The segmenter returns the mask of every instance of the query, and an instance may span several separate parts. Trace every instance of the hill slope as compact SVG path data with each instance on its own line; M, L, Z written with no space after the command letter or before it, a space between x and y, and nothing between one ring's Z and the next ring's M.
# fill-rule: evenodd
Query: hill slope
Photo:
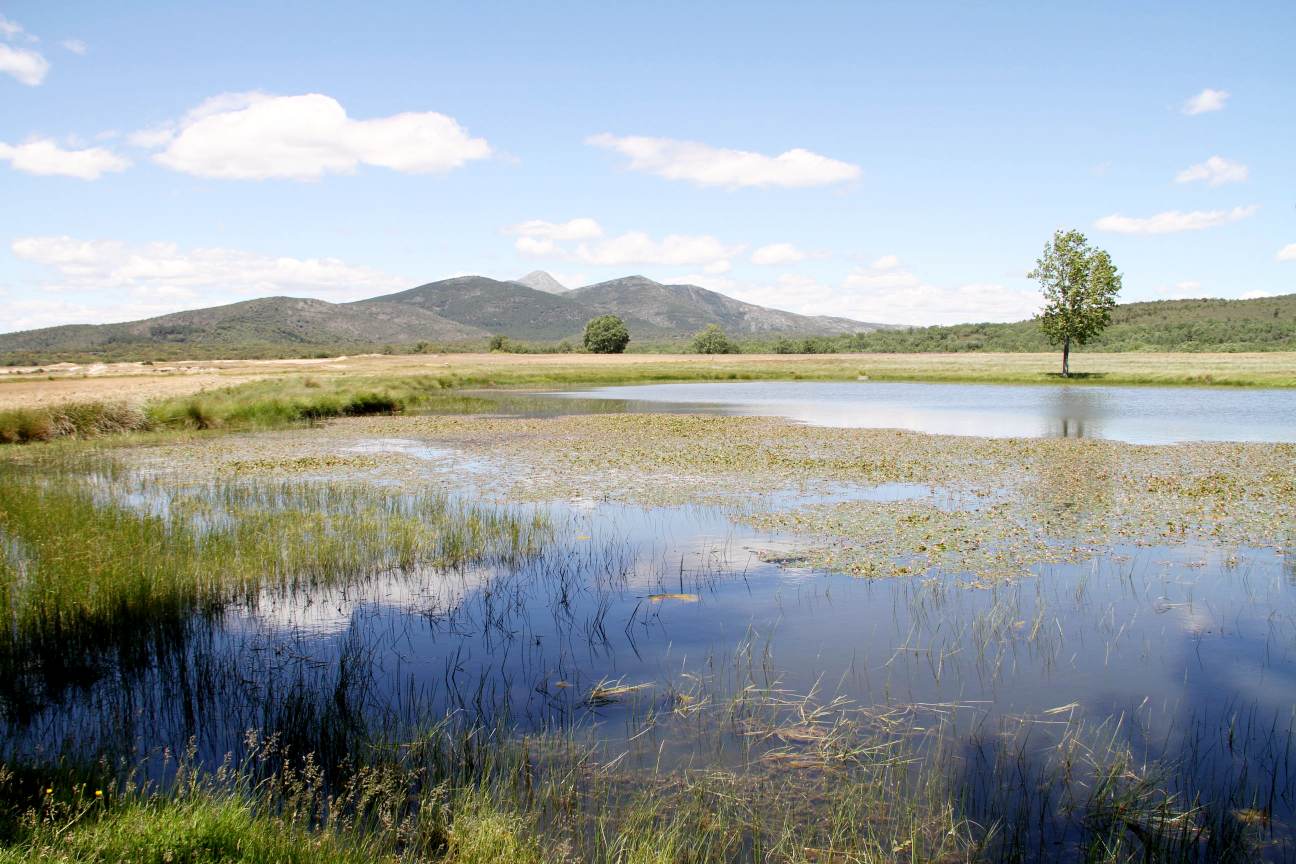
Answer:
M374 304L398 304L413 307L488 333L496 333L520 339L560 339L580 334L590 315L571 299L531 288L515 282L501 281L479 276L464 276L433 282L401 292L350 304L355 307L366 308Z
M632 333L657 337L690 335L713 323L723 328L730 336L743 337L770 335L834 335L875 330L881 326L842 318L804 316L746 303L694 285L667 285L639 276L631 276L570 290L565 296L577 302L594 314L616 314L624 319Z
M1296 350L1296 293L1274 297L1243 300L1203 299L1138 302L1115 307L1111 324L1100 336L1079 350L1106 351L1251 351ZM1053 349L1034 320L1004 324L968 324L872 332L843 341L843 350L914 352L960 351L1047 351Z
M69 325L0 335L0 355L27 354L42 358L81 355L164 357L257 356L280 353L287 347L368 350L389 343L401 344L422 340L450 342L477 340L487 335L482 331L409 306L375 303L362 307L301 298L274 297L175 313L134 322L99 325Z
M710 323L718 324L732 336L743 337L777 334L832 335L873 330L877 325L837 318L809 317L749 304L697 286L661 284L641 276L627 277L554 294L513 282L505 282L478 276L467 276L433 282L406 291L352 304L361 307L377 302L411 305L465 325L517 339L577 339L590 317L612 313L624 319L634 339L687 338Z

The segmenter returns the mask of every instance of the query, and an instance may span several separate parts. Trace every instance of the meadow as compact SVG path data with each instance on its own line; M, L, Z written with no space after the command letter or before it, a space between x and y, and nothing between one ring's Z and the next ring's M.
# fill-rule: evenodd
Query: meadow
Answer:
M80 365L11 370L0 376L0 444L63 436L229 425L247 427L303 422L331 417L428 409L434 401L449 410L472 410L473 388L548 389L600 385L694 381L821 380L923 381L969 383L1058 384L1057 356L1048 354L721 355L496 355L372 355L304 361L196 361L157 365L137 363ZM1070 384L1153 386L1296 387L1296 353L1268 352L1247 354L1076 354Z

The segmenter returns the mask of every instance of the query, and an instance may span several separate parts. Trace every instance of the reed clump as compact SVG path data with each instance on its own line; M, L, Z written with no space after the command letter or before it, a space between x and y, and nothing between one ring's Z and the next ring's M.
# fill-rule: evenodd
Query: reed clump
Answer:
M39 408L0 411L0 444L41 442L63 437L92 437L129 432L145 431L152 428L153 420L140 408L121 402L87 402L65 404Z

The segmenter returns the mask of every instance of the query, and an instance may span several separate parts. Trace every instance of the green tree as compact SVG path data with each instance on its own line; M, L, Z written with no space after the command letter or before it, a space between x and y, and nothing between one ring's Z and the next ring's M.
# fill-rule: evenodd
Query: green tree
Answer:
M585 348L592 353L608 354L623 353L630 340L630 335L623 321L615 315L603 315L590 320L585 327L583 340Z
M1040 327L1051 343L1063 345L1062 376L1069 376L1069 356L1072 344L1083 345L1107 327L1121 287L1121 277L1107 252L1091 246L1082 232L1057 230L1033 269L1027 276L1040 282L1046 304L1039 316Z
M507 337L501 334L496 334L491 336L488 345L488 350L492 352L501 352L506 350L507 346Z
M740 353L738 346L730 340L721 328L715 324L709 324L706 328L695 335L691 345L693 353L704 354L731 354Z

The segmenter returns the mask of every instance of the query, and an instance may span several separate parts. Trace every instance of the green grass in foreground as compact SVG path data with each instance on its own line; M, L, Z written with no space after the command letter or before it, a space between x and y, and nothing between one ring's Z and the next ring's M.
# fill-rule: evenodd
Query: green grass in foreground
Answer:
M260 589L337 584L393 568L408 568L422 563L446 568L492 557L510 560L536 549L546 528L541 518L509 515L492 509L451 503L444 495L426 491L403 493L362 484L262 478L254 484L233 479L186 491L168 490L117 470L111 455L49 450L29 460L0 459L0 608L6 626L0 632L0 659L42 643L71 656L82 643L103 641L109 632L133 632L183 617L196 609L219 608L231 600L253 598ZM133 497L159 504L161 515L118 503Z

